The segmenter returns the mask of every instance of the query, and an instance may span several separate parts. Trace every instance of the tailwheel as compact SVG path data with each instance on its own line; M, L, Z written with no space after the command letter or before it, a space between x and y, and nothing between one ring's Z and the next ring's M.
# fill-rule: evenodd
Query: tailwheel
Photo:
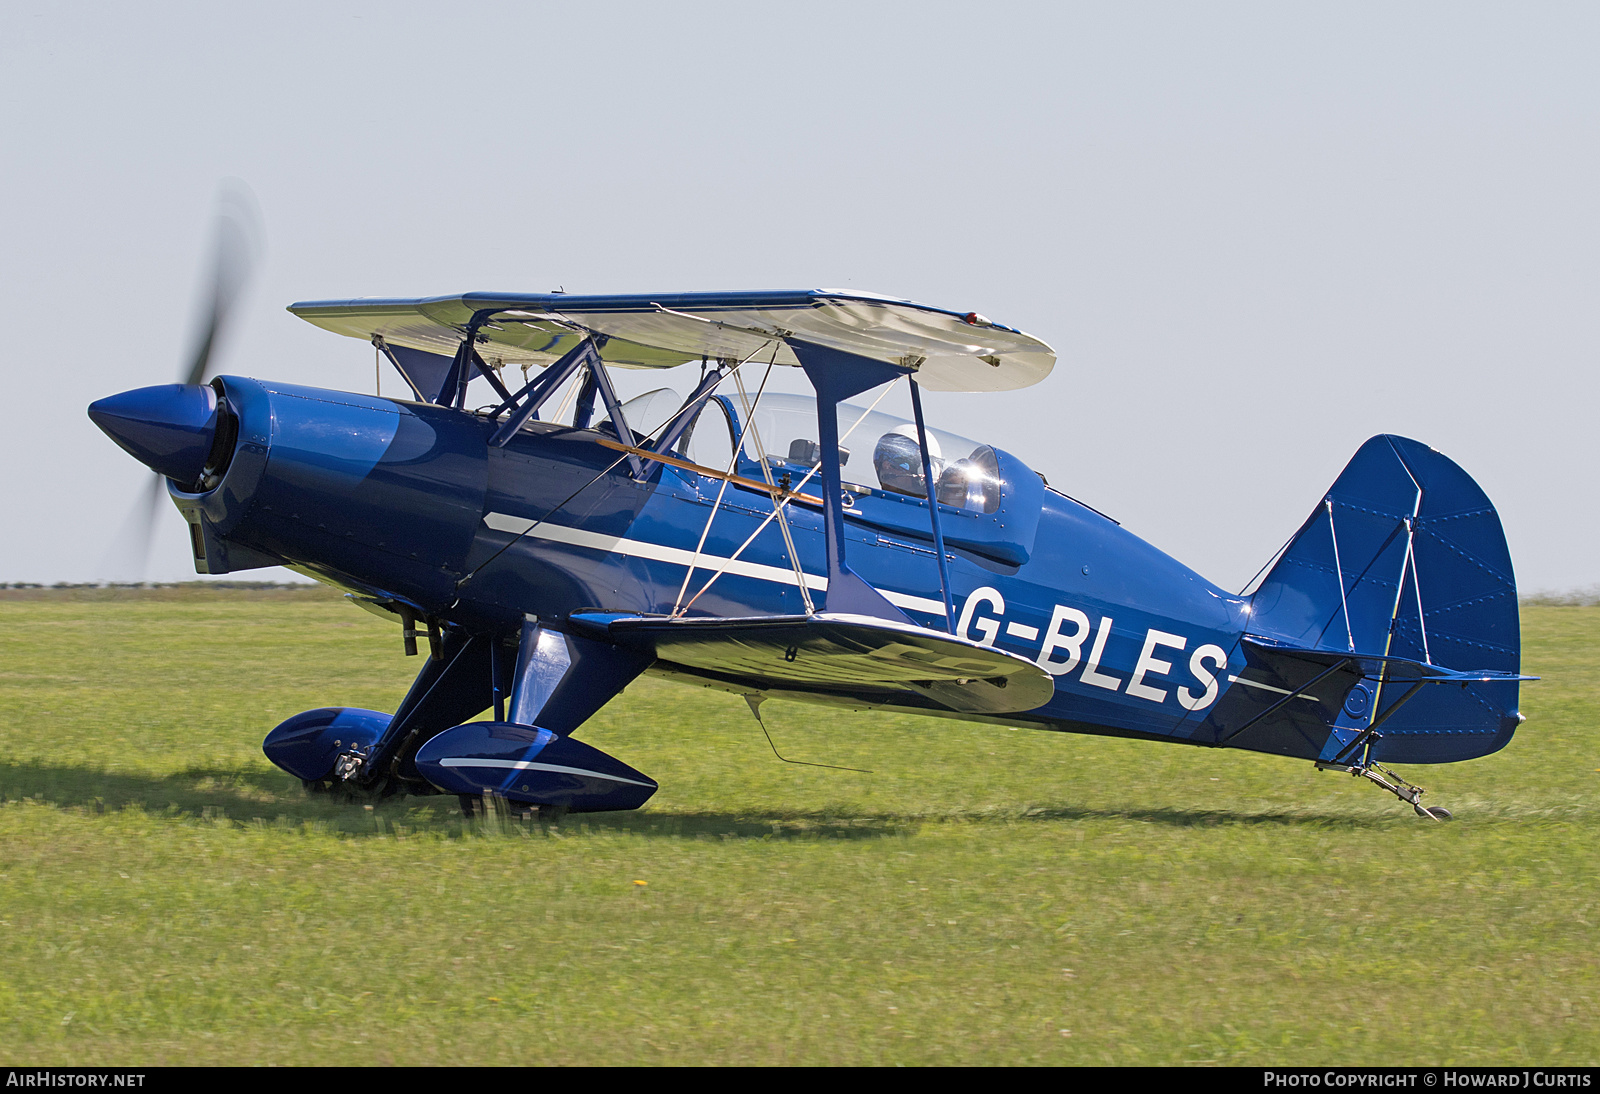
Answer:
M1401 801L1412 805L1417 816L1440 821L1453 819L1453 815L1448 809L1436 806L1432 807L1421 805L1421 797L1426 791L1421 787L1413 784L1375 761L1364 760L1349 763L1329 762L1318 762L1314 765L1320 770L1344 771L1357 778L1364 778L1393 794Z

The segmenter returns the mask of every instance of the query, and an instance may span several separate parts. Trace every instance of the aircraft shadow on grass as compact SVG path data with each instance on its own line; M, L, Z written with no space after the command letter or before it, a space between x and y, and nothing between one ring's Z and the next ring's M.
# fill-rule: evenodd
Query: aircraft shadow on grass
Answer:
M355 836L388 835L399 825L413 833L526 825L537 831L539 822L504 815L467 823L451 796L404 796L375 801L372 812L351 813L348 801L309 794L276 772L199 767L166 775L113 772L42 763L14 762L0 765L0 801L30 800L97 813L115 813L134 806L150 812L235 821L322 825ZM564 823L621 832L682 838L867 840L913 833L928 818L907 814L831 811L821 814L792 811L724 812L660 810L573 814ZM943 816L961 821L1023 823L1061 821L1134 820L1178 828L1230 825L1265 825L1364 828L1384 825L1384 818L1291 811L1244 811L1167 808L1118 810L1059 805L1031 808L1025 814L954 809Z
M107 814L138 807L148 812L241 822L312 823L355 836L392 835L396 825L414 833L444 830L511 828L521 824L538 831L539 822L507 815L465 822L453 796L404 796L372 801L373 811L352 813L344 797L309 795L294 781L278 773L219 768L194 768L166 775L101 771L53 764L17 762L0 765L0 801L31 800L54 806ZM698 811L650 811L571 815L564 823L657 836L763 839L773 838L862 840L904 834L916 826L914 818L850 814L820 816L794 812L721 813Z
M1121 810L1059 806L1029 809L1023 820L1129 820L1147 822L1178 828L1219 826L1223 825L1304 827L1308 826L1358 829L1387 827L1390 818L1314 812L1305 810L1245 811L1205 809L1154 808Z

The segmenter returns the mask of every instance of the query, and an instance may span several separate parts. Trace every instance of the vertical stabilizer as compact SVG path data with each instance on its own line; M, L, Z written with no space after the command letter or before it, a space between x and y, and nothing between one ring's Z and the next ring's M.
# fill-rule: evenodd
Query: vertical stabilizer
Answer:
M1420 442L1385 434L1366 441L1315 508L1252 598L1250 632L1279 642L1312 650L1386 655L1460 671L1520 672L1520 622L1513 568L1498 515L1481 488L1454 462ZM1504 746L1518 723L1516 681L1481 681L1462 686L1430 685L1388 723L1375 758L1412 762L1442 762L1490 753Z

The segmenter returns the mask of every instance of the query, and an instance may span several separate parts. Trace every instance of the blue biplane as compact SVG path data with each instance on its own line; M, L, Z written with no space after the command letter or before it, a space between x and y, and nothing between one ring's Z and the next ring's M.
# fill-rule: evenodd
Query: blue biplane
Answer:
M486 794L548 812L636 809L657 789L651 778L575 738L585 721L642 672L742 694L756 715L765 697L1274 753L1370 779L1429 817L1418 788L1382 765L1458 761L1502 749L1519 724L1519 617L1511 562L1495 508L1455 463L1415 440L1381 435L1365 443L1248 595L1226 592L1055 488L1003 448L927 427L919 391L996 392L1042 382L1055 365L1049 345L982 316L843 290L625 295L494 294L293 304L290 311L324 329L373 343L407 384L408 398L385 398L206 373L210 337L186 383L134 390L93 403L89 416L122 447L158 473L189 526L196 570L214 575L280 564L341 589L356 604L398 624L408 654L426 637L429 656L396 713L334 707L303 712L272 730L263 746L271 760L315 789L460 794L466 809ZM694 390L619 400L609 370L685 367ZM770 372L801 369L814 397L767 392ZM905 384L911 420L879 411L883 391Z

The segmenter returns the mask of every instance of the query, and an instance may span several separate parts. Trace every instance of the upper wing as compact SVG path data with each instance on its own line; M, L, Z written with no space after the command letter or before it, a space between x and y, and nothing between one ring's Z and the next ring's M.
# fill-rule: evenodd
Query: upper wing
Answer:
M445 355L453 355L465 329L477 314L484 316L482 355L492 361L543 366L560 357L591 331L609 338L601 353L608 364L661 369L704 357L742 359L753 354L787 365L799 364L782 339L792 337L877 360L916 366L918 383L932 391L1004 391L1030 386L1048 376L1056 360L1053 350L1039 339L977 316L869 294L826 290L590 296L562 294L523 295L481 293L413 300L371 299L295 303L288 310L325 329L366 340L380 334L387 342Z

